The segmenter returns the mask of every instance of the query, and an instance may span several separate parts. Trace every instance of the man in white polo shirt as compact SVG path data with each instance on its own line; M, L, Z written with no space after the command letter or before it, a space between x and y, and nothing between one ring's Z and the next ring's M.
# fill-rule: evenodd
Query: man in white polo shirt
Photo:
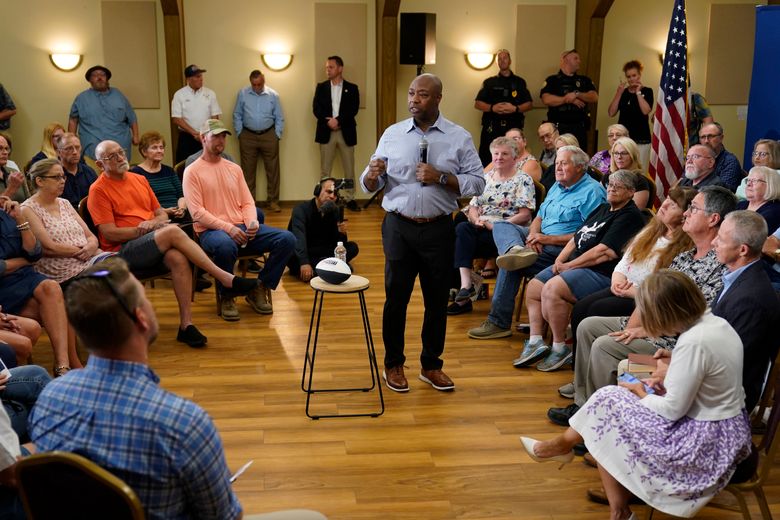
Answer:
M171 105L171 116L179 131L176 152L176 164L202 149L199 130L208 119L219 119L222 112L217 100L216 94L210 89L203 86L203 74L207 71L193 64L185 68L184 73L187 84L175 93Z

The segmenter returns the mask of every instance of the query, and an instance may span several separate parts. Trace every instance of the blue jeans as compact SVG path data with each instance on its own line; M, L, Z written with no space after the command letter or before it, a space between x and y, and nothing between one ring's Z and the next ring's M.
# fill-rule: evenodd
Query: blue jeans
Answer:
M514 271L507 271L500 269L496 280L490 313L487 320L503 329L511 329L515 300L519 290L521 279L526 276L532 277L553 263L563 248L559 246L544 245L542 253L538 257L535 263L525 269ZM524 246L528 233L528 228L503 221L494 223L493 236L499 255L504 255L513 245Z
M200 233L200 244L204 251L212 257L216 265L226 271L232 273L240 250L242 254L255 254L260 255L270 251L269 257L258 277L267 288L276 289L283 273L288 260L294 249L296 241L294 236L291 232L274 228L261 224L256 236L247 243L245 247L240 249L227 232L220 230L208 230ZM240 223L239 228L246 231L246 226ZM222 289L221 284L217 283L218 289Z
M28 365L10 369L11 376L6 383L6 387L0 394L0 399L11 421L11 426L18 436L21 443L28 442L29 438L27 431L27 418L39 395L45 386L50 382L51 378L45 369L37 365Z

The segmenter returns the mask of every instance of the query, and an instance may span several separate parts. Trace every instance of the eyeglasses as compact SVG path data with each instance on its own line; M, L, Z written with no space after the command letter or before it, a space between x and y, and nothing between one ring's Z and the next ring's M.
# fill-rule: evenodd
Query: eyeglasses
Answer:
M712 212L708 212L706 209L700 207L693 203L691 203L686 211L692 214L699 212L707 213L711 213Z
M752 154L753 157L757 157L764 158L768 157L770 154L769 152L763 151L754 151Z
M753 185L758 183L762 183L766 184L767 182L766 180L755 178L747 178L746 180L746 184L749 185Z
M703 134L705 135L700 135L699 138L701 141L713 139L717 137L719 137L723 135L721 134Z
M102 158L101 160L106 161L115 161L121 158L125 158L126 154L124 150L120 148L120 150Z
M626 157L630 155L630 153L626 151L615 151L611 153L613 156L622 157Z
M608 191L610 189L618 191L621 190L628 189L627 187L621 184L618 184L608 183L607 186Z
M686 156L686 161L694 161L703 158L707 159L711 159L713 158L707 155L693 154L691 154Z
M89 278L102 280L109 289L124 311L133 322L137 323L138 319L125 298L118 290L116 286L110 278L111 272L107 270L100 270L94 272L82 275L76 278L75 282Z
M0 148L0 152L10 152L12 148L3 146L1 147Z
M48 179L55 179L61 181L67 180L66 179L65 175L43 175L39 177L41 178Z

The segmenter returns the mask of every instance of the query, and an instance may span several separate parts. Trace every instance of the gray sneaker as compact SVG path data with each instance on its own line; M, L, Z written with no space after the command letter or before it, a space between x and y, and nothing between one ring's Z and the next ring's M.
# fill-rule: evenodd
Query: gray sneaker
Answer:
M513 362L513 366L518 367L522 367L530 365L548 355L551 349L552 348L542 342L532 343L527 338L524 342L524 348L519 358L515 359Z
M508 337L512 336L512 331L509 329L504 329L499 327L488 320L485 320L479 327L468 330L468 336L473 339L494 339Z
M558 393L563 397L569 399L574 399L575 393L575 389L573 381L572 383L568 383L558 388Z
M222 297L220 306L220 310L219 315L226 321L237 321L241 318L238 310L235 304L235 299L230 297Z
M245 297L246 302L251 306L254 311L260 314L272 314L273 312L271 290L265 286L260 282L258 282L258 286Z
M539 256L532 248L519 246L512 246L506 254L497 257L496 263L499 268L508 271L515 271L533 265Z

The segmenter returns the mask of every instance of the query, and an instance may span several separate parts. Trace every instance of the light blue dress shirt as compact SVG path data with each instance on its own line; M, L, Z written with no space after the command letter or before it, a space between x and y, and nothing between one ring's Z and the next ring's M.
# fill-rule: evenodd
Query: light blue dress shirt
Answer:
M466 130L440 115L435 122L425 133L416 125L412 117L386 128L373 157L386 159L386 173L377 179L378 185L377 189L386 188L381 206L388 212L396 212L410 218L433 218L456 211L458 198L481 194L485 185L482 165L470 135ZM460 195L438 184L423 184L416 180L416 169L419 157L419 144L424 134L428 144L428 163L440 172L455 175L459 183ZM369 170L367 166L361 176L360 183L364 192L371 192L364 183Z
M284 127L284 117L277 92L266 85L260 94L256 93L250 85L241 89L238 94L233 116L234 129L238 135L245 128L255 132L262 131L274 126L277 138L281 139Z
M127 99L118 89L112 87L104 92L99 92L91 88L80 93L75 99L72 105L69 118L78 118L78 132L84 154L91 158L95 159L95 148L100 141L107 140L112 140L118 143L124 150L129 161L132 150L132 142L131 125L137 121L135 112Z
M585 172L581 179L571 187L565 188L558 181L552 186L540 208L538 216L542 218L541 232L546 235L554 236L574 233L583 224L590 213L597 207L606 202L606 192L603 186Z
M754 263L759 260L756 260L733 271L727 272L722 276L723 284L723 288L718 297L718 303L729 289L744 271Z

